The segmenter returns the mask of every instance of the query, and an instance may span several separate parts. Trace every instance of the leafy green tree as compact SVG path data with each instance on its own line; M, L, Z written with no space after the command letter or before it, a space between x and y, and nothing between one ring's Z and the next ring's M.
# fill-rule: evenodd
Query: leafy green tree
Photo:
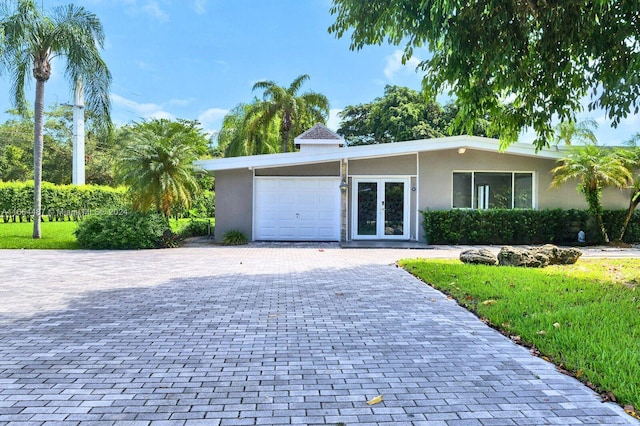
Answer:
M55 183L71 183L72 171L73 141L73 111L71 106L54 104L45 112L46 120L44 128L45 134L45 142L43 160L43 180ZM115 160L118 148L114 142L113 131L106 131L101 125L100 120L93 111L86 111L85 116L85 179L87 184L106 185L115 186ZM57 150L59 155L64 154L58 160L51 150Z
M428 100L423 94L406 87L386 85L384 95L375 99L370 103L348 106L340 113L341 121L338 131L350 145L357 145L392 142L440 137L450 133L456 133L452 127L453 119L457 113L457 108L454 103L448 104L443 108L435 101ZM474 134L483 136L487 135L488 121L485 120L474 129Z
M0 180L5 181L21 181L33 179L33 172L32 168L33 160L33 121L15 116L0 125Z
M259 81L253 87L254 91L258 89L263 90L263 100L251 108L248 118L249 122L249 137L252 137L260 132L267 133L269 125L276 120L280 120L280 133L282 145L282 152L286 152L293 148L292 134L300 134L316 123L326 123L329 112L329 104L327 99L324 95L314 92L307 92L299 95L302 84L310 78L305 74L296 78L289 87L282 87L271 81Z
M592 119L588 119L580 122L570 121L565 121L558 124L555 128L555 135L554 142L556 146L562 143L568 146L573 145L576 143L586 144L590 143L593 144L597 143L597 139L593 131L599 127L596 121Z
M54 104L45 112L43 157L42 162L42 180L58 184L67 184L71 182L72 168L72 131L73 114L70 106ZM33 179L33 154L34 124L31 115L21 116L14 110L10 110L11 118L0 125L0 180L9 181L21 181ZM88 184L114 185L114 159L117 155L115 151L116 147L110 135L95 125L93 115L89 113L85 123L85 140L86 180Z
M365 145L377 143L369 118L371 114L372 103L350 105L345 107L339 114L341 121L337 133L344 137L348 145Z
M145 213L152 209L169 217L173 209L190 209L195 195L201 190L193 163L198 157L197 151L198 147L193 141L191 132L188 130L183 133L175 131L174 127L161 120L155 120L126 127L121 136L121 140L125 146L118 160L119 180L129 187L128 192L135 210Z
M574 179L578 181L577 189L585 196L590 211L596 219L605 243L609 243L609 237L602 218L603 207L601 201L601 195L603 188L609 186L619 188L626 188L633 176L627 167L627 160L620 155L618 151L604 148L594 144L587 144L582 146L573 147L566 158L559 160L562 164L552 169L553 177L551 187L557 187L566 182Z
M239 104L235 107L224 117L222 127L218 136L218 148L225 157L231 157L274 153L279 152L282 143L280 139L280 118L277 117L265 126L258 126L251 129L249 117L254 115L253 110L257 108L258 101L251 104Z
M137 132L143 132L147 131L169 141L174 140L182 145L190 146L197 157L200 158L206 157L211 155L211 150L209 144L209 140L203 130L199 121L182 119L171 120L162 118L156 118L154 119L144 120L129 127Z
M38 9L33 0L17 0L17 2L5 2L0 13L0 32L2 36L2 48L0 52L0 67L11 77L13 101L20 112L26 111L25 86L31 72L36 81L36 88L34 110L34 220L33 238L41 238L41 196L44 113L44 94L45 84L51 76L53 57L66 63L64 74L74 88L80 78L84 83L86 106L88 110L97 112L108 124L110 111L109 90L111 76L98 50L103 47L104 37L102 25L96 15L74 5L56 7L49 15Z
M502 0L451 1L433 0L414 1L400 0L333 0L331 11L336 20L328 30L339 38L350 34L352 50L386 42L396 45L404 45L404 61L412 56L415 49L426 47L434 54L419 65L426 73L422 83L428 94L436 94L445 90L454 95L460 107L456 122L472 128L474 121L487 114L506 145L514 142L523 128L532 127L537 135L534 144L539 149L549 144L553 135L552 120L556 117L562 121L575 120L575 113L582 109L581 100L590 94L589 109L603 108L614 126L631 111L638 112L640 95L640 24L637 1L599 0Z

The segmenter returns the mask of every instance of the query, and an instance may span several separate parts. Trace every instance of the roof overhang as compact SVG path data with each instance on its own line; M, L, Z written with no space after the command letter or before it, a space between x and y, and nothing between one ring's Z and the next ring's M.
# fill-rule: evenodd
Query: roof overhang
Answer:
M367 145L328 149L321 152L298 152L212 159L195 161L195 164L207 171L229 170L247 168L251 169L289 166L354 159L360 159L403 155L415 153L461 149L476 150L522 156L552 159L556 160L566 157L567 147L554 147L537 151L532 144L515 143L510 145L504 150L500 150L500 141L496 139L472 136L452 136L446 137L382 144Z

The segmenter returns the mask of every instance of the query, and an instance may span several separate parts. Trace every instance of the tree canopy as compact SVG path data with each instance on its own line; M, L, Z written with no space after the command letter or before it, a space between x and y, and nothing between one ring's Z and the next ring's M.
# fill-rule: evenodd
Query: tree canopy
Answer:
M426 73L422 83L426 91L435 94L446 90L455 97L460 109L456 119L459 124L472 126L474 121L488 114L505 145L515 141L523 128L530 127L536 131L535 147L539 149L550 144L553 134L553 120L574 120L585 96L590 96L589 109L603 108L614 126L631 112L638 113L640 93L640 21L637 1L624 0L479 0L471 2L459 0L446 1L434 0L413 1L401 0L333 0L331 12L337 19L328 30L340 37L350 33L352 50L386 42L396 45L404 44L404 61L411 57L415 49L426 47L433 53L432 57L421 62L420 66Z
M249 104L240 103L224 116L222 127L217 137L218 147L219 153L226 157L231 157L275 153L280 151L283 146L280 135L280 121L277 117L266 125L256 126L252 127L249 117L252 117L259 101Z
M282 152L287 152L293 148L293 136L301 133L311 127L316 123L325 123L329 113L329 103L325 95L311 91L299 94L302 85L309 79L308 75L304 74L299 76L287 87L280 86L273 81L259 81L253 86L253 90L263 90L263 100L256 103L246 118L249 122L249 137L257 133L264 132L274 121L279 120L282 146Z
M201 188L195 174L196 170L193 163L198 157L199 140L195 139L192 127L184 123L174 123L167 120L157 119L128 126L123 130L121 137L124 147L118 161L118 172L120 181L128 186L128 192L135 210L145 213L152 209L169 217L173 209L180 208L189 209Z
M345 107L340 114L341 120L340 126L337 132L344 137L348 144L353 145L394 142L427 138L441 137L451 133L457 133L452 127L452 120L458 112L454 104L448 104L443 108L436 101L430 100L421 93L406 87L387 85L384 90L384 95L368 103ZM487 127L488 121L484 120L473 130L473 134L487 137Z

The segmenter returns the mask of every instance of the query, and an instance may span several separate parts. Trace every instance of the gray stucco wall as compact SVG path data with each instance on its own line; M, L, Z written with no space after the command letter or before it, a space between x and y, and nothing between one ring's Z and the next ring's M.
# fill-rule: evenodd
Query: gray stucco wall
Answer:
M250 239L252 238L252 216L253 194L253 172L244 168L235 170L219 171L215 173L216 201L215 241L220 242L224 233L230 230L238 230L242 232Z
M498 153L467 149L464 154L459 154L456 149L436 152L424 152L419 154L419 209L450 209L452 201L452 171L511 171L534 172L535 207L540 210L553 208L574 209L585 209L587 205L582 194L576 190L577 182L569 182L556 189L549 189L552 178L551 170L557 165L556 160L512 155L508 153ZM628 196L625 191L608 188L603 193L603 203L605 208L622 209L627 208ZM424 238L421 222L419 228L419 240Z
M417 171L417 167L416 154L408 154L410 155L393 156L381 158L377 158L356 160L350 160L348 164L348 172L350 176L364 176L373 175L382 176L403 175L407 176L416 175Z
M255 169L255 176L340 176L340 161L332 162L292 166L273 168Z

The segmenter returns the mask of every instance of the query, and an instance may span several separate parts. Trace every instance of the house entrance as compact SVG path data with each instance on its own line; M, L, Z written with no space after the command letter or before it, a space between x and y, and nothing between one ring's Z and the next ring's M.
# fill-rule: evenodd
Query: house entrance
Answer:
M352 239L409 239L409 179L399 178L381 178L377 179L353 178L354 190L352 195L353 199Z

